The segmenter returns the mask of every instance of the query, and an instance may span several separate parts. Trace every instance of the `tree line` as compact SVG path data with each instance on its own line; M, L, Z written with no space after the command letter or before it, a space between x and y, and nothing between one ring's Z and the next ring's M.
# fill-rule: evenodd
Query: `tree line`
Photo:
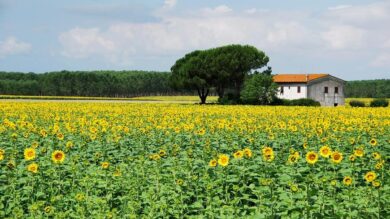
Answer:
M0 72L0 94L5 95L30 95L53 96L76 96L119 97L147 96L154 95L197 95L196 90L182 90L178 91L172 88L170 80L172 73L166 72L128 71L62 71L58 72L51 72L40 74L34 73ZM345 92L346 97L365 98L390 98L390 79L382 79L379 80L347 81ZM209 90L209 94L216 95L217 91L213 88ZM227 88L220 87L221 91ZM248 93L244 90L244 96Z
M377 80L369 80L351 81L347 82L345 89L345 94L347 97L364 98L390 98L390 79L381 79Z
M182 91L178 92L171 88L169 80L170 73L166 72L129 71L61 71L59 72L50 72L41 74L31 73L16 73L0 72L0 94L11 95L29 95L52 96L84 96L107 97L129 97L140 96L163 95L195 95L195 93L190 91Z

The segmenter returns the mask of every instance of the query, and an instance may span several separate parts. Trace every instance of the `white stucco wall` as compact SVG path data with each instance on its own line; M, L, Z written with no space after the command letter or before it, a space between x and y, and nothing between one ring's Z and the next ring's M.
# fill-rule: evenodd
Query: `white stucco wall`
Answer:
M294 83L288 84L290 83L285 83L283 84L279 84L278 93L277 97L284 99L294 99L307 98L307 85L302 83L303 84ZM284 88L284 92L283 93L279 92L281 91L281 86L285 87ZM301 91L302 92L298 93L298 86L302 87L301 88Z

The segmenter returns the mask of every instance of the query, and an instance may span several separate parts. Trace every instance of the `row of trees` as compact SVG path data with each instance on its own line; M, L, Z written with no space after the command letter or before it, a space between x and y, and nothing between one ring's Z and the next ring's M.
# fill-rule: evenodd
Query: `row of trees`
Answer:
M347 97L366 98L389 98L390 96L390 80L388 79L383 79L381 80L369 80L355 81L351 81L347 82L345 89L345 94Z
M224 98L226 89L228 90L234 99L239 99L241 90L246 77L247 77L255 70L266 66L269 60L265 53L252 46L232 45L231 45L205 50L198 50L187 54L173 65L171 69L172 74L170 80L173 87L177 89L196 90L200 98L202 104L204 104L211 90L215 90L220 100Z
M171 88L169 80L170 73L166 72L125 71L100 71L86 72L78 71L74 72L64 71L59 72L53 72L41 74L29 73L12 73L0 72L0 94L27 95L62 96L93 96L116 97L129 97L136 96L159 95L194 94L189 91L183 91L179 93Z

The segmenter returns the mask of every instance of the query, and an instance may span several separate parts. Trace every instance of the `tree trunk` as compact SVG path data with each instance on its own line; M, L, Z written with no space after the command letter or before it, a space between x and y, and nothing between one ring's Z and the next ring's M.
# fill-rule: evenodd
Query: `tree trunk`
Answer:
M201 103L199 104L205 104L206 102L207 97L209 93L209 89L206 89L206 92L205 89L206 88L199 89L198 87L197 92L198 90L198 94L201 100Z

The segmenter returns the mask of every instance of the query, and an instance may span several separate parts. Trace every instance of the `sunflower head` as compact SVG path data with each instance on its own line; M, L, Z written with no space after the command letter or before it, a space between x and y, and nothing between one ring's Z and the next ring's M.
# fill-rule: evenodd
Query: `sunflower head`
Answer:
M224 167L228 165L229 161L229 156L224 154L220 154L222 155L219 155L218 162L218 164Z
M235 157L233 158L240 159L244 156L244 152L242 150L238 150L240 151L236 151L233 155Z
M36 173L38 172L38 164L34 163L30 164L27 166L27 169L29 172Z
M340 152L336 151L331 154L332 162L337 164L341 162L343 158L342 154Z
M65 154L64 152L60 150L57 150L53 152L52 155L52 161L55 163L63 163L65 159Z
M375 172L371 171L370 171L366 173L364 177L364 179L368 182L373 182L376 178L377 176Z
M381 159L381 155L377 152L374 152L372 155L372 157L376 160L377 160Z
M351 185L353 183L353 179L349 176L345 176L343 180L343 184L347 186Z
M332 153L332 152L331 148L326 145L324 147L323 145L320 149L320 155L325 158L328 158Z
M372 182L372 185L377 188L379 188L381 185L380 181L375 180L375 181Z
M358 148L354 150L354 155L357 157L363 157L364 153L364 152L363 148Z
M35 159L36 155L36 150L33 148L26 148L24 151L24 159L27 160L31 160Z
M247 148L246 147L243 151L245 155L247 158L251 158L252 157L252 153L251 149Z
M318 154L313 151L311 151L307 153L306 156L306 161L310 164L315 164L318 160Z
M376 146L377 144L377 140L374 138L372 138L369 143L370 143L371 146Z
M109 162L102 162L101 165L102 168L105 169L106 169L110 166Z
M211 161L210 159L209 166L211 167L215 167L217 164L217 160L213 159Z

